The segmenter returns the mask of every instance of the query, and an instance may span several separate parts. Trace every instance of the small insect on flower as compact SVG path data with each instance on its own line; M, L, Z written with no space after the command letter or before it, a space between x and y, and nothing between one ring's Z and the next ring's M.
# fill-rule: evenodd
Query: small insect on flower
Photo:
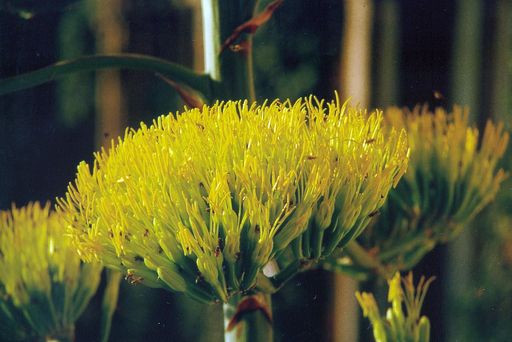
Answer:
M142 282L144 279L145 278L141 277L129 272L125 277L125 281L126 280L132 285L136 285L142 283Z
M378 211L374 211L368 214L368 218L369 217L371 218L376 216L380 214L381 213L377 210Z
M215 248L215 256L218 257L220 255L224 248L224 242L222 238L218 238L218 242L216 247Z

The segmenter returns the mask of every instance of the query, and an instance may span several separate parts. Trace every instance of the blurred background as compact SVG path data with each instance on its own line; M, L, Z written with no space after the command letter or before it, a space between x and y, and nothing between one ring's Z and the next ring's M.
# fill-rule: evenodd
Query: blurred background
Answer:
M389 105L412 106L419 103L449 108L456 103L470 106L472 121L481 127L487 119L502 120L510 133L512 120L512 0L415 0L345 0L288 0L256 34L254 44L257 98L295 98L311 94L331 99L334 90L365 106L382 108ZM92 159L92 152L123 132L125 128L183 108L183 103L171 87L153 75L143 72L115 70L75 74L44 85L0 97L0 209L8 209L13 202L23 205L32 200L51 201L64 193L68 182L73 179L78 161ZM148 54L183 64L198 71L203 68L200 0L0 0L0 79L40 68L60 60L96 53L134 52ZM431 320L434 341L510 341L512 332L512 182L508 179L494 204L484 211L455 243L437 248L415 270L415 274L435 275L437 279L429 292L424 310ZM298 276L273 298L276 341L370 341L369 322L358 317L362 314L353 302L353 284L320 270ZM222 341L222 315L220 306L203 306L181 296L123 282L118 308L115 313L111 341ZM97 296L77 325L77 341L97 341L101 297ZM503 167L512 170L511 148ZM372 284L361 284L361 288L371 288ZM260 1L261 8L270 1Z

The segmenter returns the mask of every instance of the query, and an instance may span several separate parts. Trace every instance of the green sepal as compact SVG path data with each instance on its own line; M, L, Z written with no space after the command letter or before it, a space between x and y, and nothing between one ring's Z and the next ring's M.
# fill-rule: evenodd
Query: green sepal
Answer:
M418 337L417 341L420 342L429 342L430 340L430 323L427 317L426 316L422 316L419 321L418 328Z
M174 291L181 292L185 292L187 288L187 285L185 280L179 273L178 267L172 263L168 263L170 264L165 267L161 266L156 269L158 276L168 287Z

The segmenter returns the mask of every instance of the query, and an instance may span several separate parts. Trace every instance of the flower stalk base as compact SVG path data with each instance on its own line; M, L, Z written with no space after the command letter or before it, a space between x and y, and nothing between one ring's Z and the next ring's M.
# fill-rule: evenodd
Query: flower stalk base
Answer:
M266 295L259 293L255 295L243 296L236 296L230 299L228 303L224 304L224 314L225 342L267 342L273 340L272 320L270 303L270 295Z

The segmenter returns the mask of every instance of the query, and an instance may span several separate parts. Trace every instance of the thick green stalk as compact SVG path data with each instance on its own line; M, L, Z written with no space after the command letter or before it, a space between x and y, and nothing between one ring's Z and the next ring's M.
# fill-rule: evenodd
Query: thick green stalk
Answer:
M236 0L202 0L205 72L214 80L220 82L220 87L214 87L212 96L214 100L231 100L246 99L250 101L255 101L252 52L252 38L250 34L243 33L231 44L222 49L224 42L230 37L238 27L252 18L256 8L257 0L240 1ZM230 299L228 303L224 304L225 340L230 342L239 341L272 341L272 327L269 317L271 310L271 296L259 294L252 296L236 296ZM263 305L255 309L254 305Z
M241 24L251 19L254 13L258 1L252 0L248 1L222 0L202 0L204 54L205 72L214 80L220 82L220 87L213 88L212 99L217 100L231 100L246 99L250 101L255 101L252 53L252 35L243 33L233 44L222 49L223 44Z
M270 319L271 306L270 295L259 294L251 296L235 296L230 299L228 303L224 304L224 314L225 342L267 342L272 341L273 337L272 323Z

